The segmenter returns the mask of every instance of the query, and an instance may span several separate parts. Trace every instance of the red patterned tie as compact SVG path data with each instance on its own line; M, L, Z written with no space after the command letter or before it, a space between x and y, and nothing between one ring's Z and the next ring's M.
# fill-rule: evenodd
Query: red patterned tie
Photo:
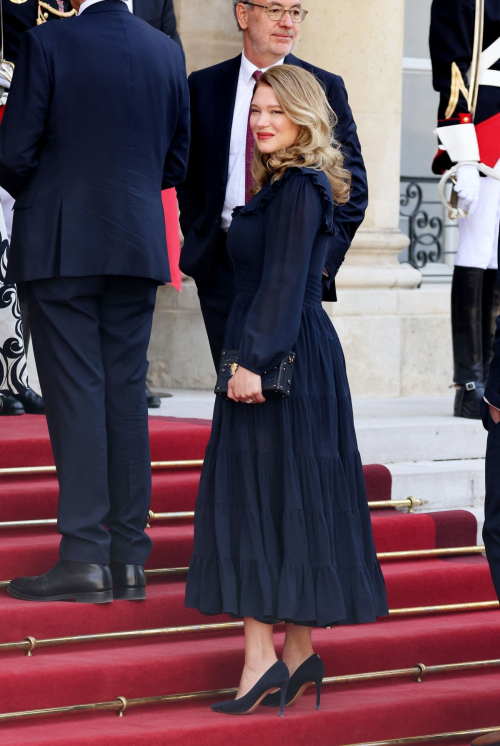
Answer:
M251 200L252 196L250 191L253 185L253 180L251 170L255 147L255 140L250 125L250 120L251 108L250 106L247 128L247 130L245 164L245 205ZM253 77L257 82L263 74L261 70L256 70L253 74Z

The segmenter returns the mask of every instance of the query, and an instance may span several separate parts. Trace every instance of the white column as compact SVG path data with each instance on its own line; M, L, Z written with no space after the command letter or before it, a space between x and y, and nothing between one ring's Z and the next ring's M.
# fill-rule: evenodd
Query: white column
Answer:
M370 200L365 220L358 232L338 277L338 286L350 288L408 288L417 286L421 279L420 272L407 264L399 264L397 257L401 250L408 245L408 239L398 228L399 214L403 36L404 28L404 3L399 0L350 0L346 3L327 0L316 0L310 3L310 12L302 27L301 41L295 53L302 58L327 70L341 75L344 79L357 125L368 174Z

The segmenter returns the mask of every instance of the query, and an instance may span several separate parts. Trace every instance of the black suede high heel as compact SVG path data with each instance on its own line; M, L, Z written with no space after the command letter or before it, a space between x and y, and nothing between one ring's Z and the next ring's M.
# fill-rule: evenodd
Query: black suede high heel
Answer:
M316 704L316 709L320 710L321 688L323 679L325 675L325 669L322 659L316 654L314 654L303 662L290 678L286 694L285 706L292 706L298 701L304 692L309 686L315 684L317 693ZM273 693L266 696L261 704L270 707L278 707L280 702L277 694Z
M238 699L227 700L211 705L211 709L217 712L236 715L247 715L253 713L266 695L273 689L279 688L280 692L273 696L278 696L278 706L280 706L280 710L279 717L283 716L287 686L290 679L287 666L281 661L277 661L259 680L247 694Z

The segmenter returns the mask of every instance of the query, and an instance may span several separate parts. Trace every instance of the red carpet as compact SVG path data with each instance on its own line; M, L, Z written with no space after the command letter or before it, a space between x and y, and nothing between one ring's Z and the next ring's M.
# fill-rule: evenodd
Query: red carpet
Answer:
M238 742L265 746L330 746L499 725L500 668L427 677L422 684L402 679L324 687L322 711L317 713L308 694L280 720L274 712L261 708L250 718L230 718L210 712L206 701L131 710L119 719L111 712L0 724L0 745L61 746L161 746L224 746ZM29 659L21 653L0 653L0 713L109 700L121 695L131 698L236 686L242 665L243 645L241 632L224 632L40 649ZM428 665L500 658L500 610L482 612L384 619L375 624L315 631L316 651L323 657L329 676L410 667L420 662ZM18 601L0 589L0 642L19 641L28 635L42 638L227 621L221 617L207 617L183 607L183 577L150 581L146 603L118 602L109 605L84 607L71 603L31 603ZM390 609L495 600L487 562L481 555L443 559L388 561L383 564ZM475 545L477 528L475 518L465 510L413 515L391 509L371 512L375 539L378 552ZM58 536L54 529L2 530L0 545L0 579L46 570L57 558ZM54 477L0 478L0 520L55 517L58 487ZM52 464L44 418L27 417L0 420L0 467ZM201 459L209 436L209 422L151 418L152 460ZM157 512L193 510L200 470L154 472L152 509ZM155 543L148 567L187 566L192 546L192 521L156 523L150 531ZM390 500L391 474L384 466L364 467L369 500ZM280 646L284 633L276 631L276 640Z

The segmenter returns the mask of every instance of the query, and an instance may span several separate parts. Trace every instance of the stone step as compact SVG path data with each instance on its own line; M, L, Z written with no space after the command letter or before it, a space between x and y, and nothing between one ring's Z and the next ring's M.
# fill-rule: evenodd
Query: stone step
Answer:
M484 459L463 459L465 460L439 461L402 462L387 465L393 477L392 494L392 499L399 500L411 496L429 501L427 506L423 506L422 510L445 510L468 507L474 507L483 508L485 493Z
M454 461L462 459L483 459L485 454L487 434L480 421L453 417L453 395L447 397L362 399L353 399L353 405L358 443L363 463L380 463L384 464L429 461ZM209 391L168 389L172 396L162 400L161 408L150 412L155 415L208 419L212 417L215 395Z
M359 449L364 463L382 463L386 464L428 461L456 461L462 459L483 459L485 454L487 434L480 421L453 417L453 397L380 399L354 399L353 404Z

